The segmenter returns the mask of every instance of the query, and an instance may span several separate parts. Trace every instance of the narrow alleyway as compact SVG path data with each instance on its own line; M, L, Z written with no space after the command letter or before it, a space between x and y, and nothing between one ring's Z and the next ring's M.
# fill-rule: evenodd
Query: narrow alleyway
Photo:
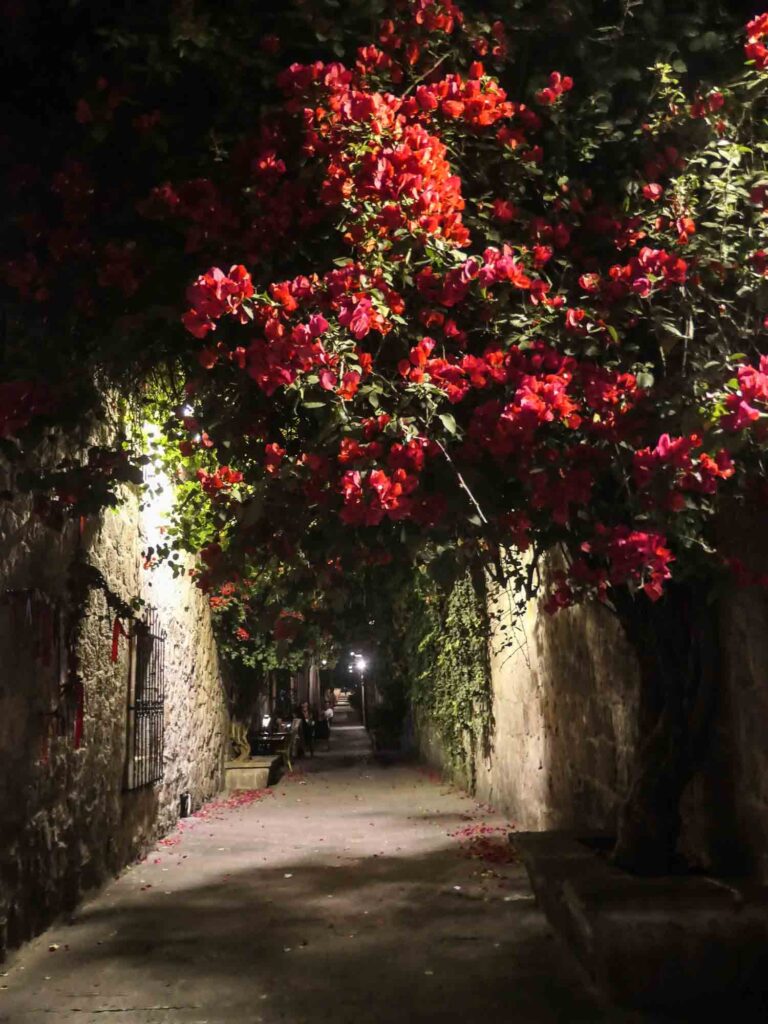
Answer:
M161 843L151 855L81 907L71 923L57 925L0 967L0 1020L5 1024L52 1024L118 1021L122 1024L268 1024L331 1021L337 1024L414 1024L454 1021L467 1024L621 1022L637 1019L602 1007L560 950L533 902L523 868L503 861L502 820L416 766L381 766L371 760L366 735L350 710L338 714L330 752L298 764L296 772L258 800L249 795L209 806ZM484 848L490 859L467 856Z

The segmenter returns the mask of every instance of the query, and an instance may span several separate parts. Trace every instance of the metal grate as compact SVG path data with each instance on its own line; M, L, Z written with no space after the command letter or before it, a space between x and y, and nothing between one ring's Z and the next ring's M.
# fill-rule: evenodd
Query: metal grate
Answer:
M165 633L160 627L156 610L149 609L144 622L137 624L132 644L130 696L128 710L128 755L126 788L135 789L161 780L163 776Z

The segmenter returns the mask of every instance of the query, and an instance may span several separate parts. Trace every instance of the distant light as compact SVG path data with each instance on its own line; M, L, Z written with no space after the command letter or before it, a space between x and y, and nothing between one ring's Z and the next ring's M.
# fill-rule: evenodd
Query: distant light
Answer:
M321 664L322 666L326 666L327 665L327 661L326 659L322 659Z
M358 657L357 666L358 670L362 672L366 667L366 661L363 657Z
M188 404L183 406L182 410L182 414L187 417L192 416L194 411L192 407Z

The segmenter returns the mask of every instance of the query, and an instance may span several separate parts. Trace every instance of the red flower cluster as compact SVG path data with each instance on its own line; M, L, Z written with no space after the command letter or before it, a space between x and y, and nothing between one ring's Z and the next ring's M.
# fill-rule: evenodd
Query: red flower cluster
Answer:
M195 178L176 185L166 182L152 189L148 196L136 204L138 212L149 219L157 220L172 219L182 224L185 234L185 251L191 253L200 251L212 245L226 244L227 239L239 226L238 218L222 194L222 189L208 178Z
M670 564L675 559L666 544L666 540L661 534L632 529L627 526L605 527L597 526L595 542L584 545L583 549L607 560L609 564L608 579L610 583L623 583L630 581L637 583L651 600L658 600L662 595L664 581L671 577Z
M664 187L657 183L648 183L642 187L642 193L645 198L653 202L656 202L660 200L664 193Z
M714 90L705 96L699 96L695 99L690 108L690 114L692 118L697 119L706 117L710 114L719 112L724 107L725 99L723 93L718 90Z
M440 451L436 444L424 438L415 438L403 443L397 442L391 445L386 460L388 471L373 468L367 473L356 470L346 470L338 483L343 502L339 518L348 525L376 526L386 519L393 521L408 519L423 526L433 526L443 518L446 508L446 502L442 495L424 495L419 493L420 475L429 457L433 457ZM376 440L364 445L349 444L343 446L338 458L341 464L383 457L383 445Z
M683 258L661 249L655 249L645 246L625 264L615 264L609 268L606 279L595 273L580 276L579 283L583 290L591 294L598 292L602 301L610 304L620 301L632 295L647 299L654 291L660 291L685 284L688 271L688 263Z
M618 371L584 362L578 367L579 379L583 390L584 400L589 412L584 421L584 427L589 434L619 440L624 419L637 405L645 393L638 387L635 375Z
M737 372L738 390L733 394L728 395L725 402L728 411L720 421L725 430L736 431L744 429L768 413L768 356L761 356L757 368L749 364L740 366Z
M362 81L372 75L386 75L394 83L400 83L403 78L403 70L399 63L392 58L393 57L373 44L358 48L355 68L357 78Z
M351 224L345 236L352 244L362 244L367 236L382 237L404 230L412 236L426 239L433 236L441 236L457 245L466 245L470 238L462 223L461 212L464 208L460 179L451 172L444 144L418 124L405 125L401 117L395 125L390 139L379 142L361 158L346 145L346 133L340 133L338 150L329 163L326 177L321 190L321 200L331 206L346 204L350 212Z
M511 401L492 400L477 407L473 413L468 432L470 451L485 451L495 459L500 461L531 446L537 430L541 425L556 422L574 426L579 422L577 406L568 392L571 376L566 373L537 376L522 375Z
M203 490L209 497L215 499L221 495L230 492L233 486L242 482L244 476L241 472L233 470L226 466L220 466L212 474L203 469L198 469L196 475Z
M418 487L418 479L403 469L396 469L390 476L382 470L373 470L365 476L355 469L344 473L340 483L340 488L343 498L343 504L340 514L342 521L349 525L360 525L371 526L378 525L385 517L395 521L409 516L412 509L410 497Z
M633 470L635 483L640 491L648 492L652 489L659 492L660 505L676 512L686 507L685 492L712 494L716 492L719 480L731 478L735 471L733 461L728 453L722 449L713 456L705 452L692 454L703 445L702 439L697 435L682 436L674 438L663 434L654 449L646 448L635 452L633 458Z
M594 540L582 543L582 551L591 561L582 558L575 560L567 574L559 574L557 585L544 606L546 611L551 614L574 603L582 595L590 592L602 600L609 584L633 584L643 590L650 600L655 601L661 598L665 581L671 577L670 565L674 558L663 535L621 525L609 527L597 523Z
M426 42L429 35L436 34L451 35L463 22L463 14L459 7L450 0L407 0L405 15L397 20L387 19L379 26L379 41L385 49L391 52L403 51L404 62L410 65L416 64L422 52L421 40Z
M287 314L278 312L279 307L257 309L256 314L263 323L264 337L253 341L243 355L247 372L265 394L272 395L279 387L291 385L300 373L306 373L315 368L329 365L329 358L320 339L327 329L328 323L322 316L315 314L305 323L300 323L291 328L285 322ZM293 289L289 288L284 295L283 311L291 306L289 299L295 302Z
M275 639L279 641L287 641L295 638L301 628L305 616L300 612L289 610L284 610L280 612L273 629Z
M275 475L278 471L283 461L286 454L286 450L276 443L268 443L265 447L264 470L271 475Z
M519 107L507 100L507 95L494 78L486 77L481 63L477 62L472 66L470 79L466 80L457 74L450 75L432 84L422 84L417 87L413 96L403 100L401 111L410 119L437 112L450 121L460 120L472 127L480 129L488 127L503 119L511 118Z
M482 389L493 383L501 384L506 380L507 372L504 353L498 349L486 351L482 357L468 355L458 358L430 357L436 343L432 338L424 337L419 344L411 349L409 359L400 361L399 372L403 377L413 383L430 382L443 389L452 405L462 401L472 387Z
M321 389L334 391L345 401L355 396L364 375L372 371L372 355L359 349L353 355L360 368L340 369L338 356L327 352L321 340L331 325L324 314L336 317L337 323L360 342L373 331L386 335L393 325L382 310L386 307L392 314L401 314L404 308L402 299L380 275L365 272L361 266L351 263L328 272L322 279L302 277L270 285L271 302L252 303L247 301L254 293L250 278L244 268L234 268L240 273L234 281L215 269L202 276L188 292L196 307L185 316L185 326L197 337L214 328L217 317L232 315L241 323L252 322L261 334L246 347L239 346L231 350L223 342L214 348L205 347L198 358L205 369L212 369L221 360L229 361L247 372L265 394L272 395L278 388L290 386L300 375L317 371ZM241 289L240 278L245 282Z
M187 298L192 308L182 317L182 321L187 330L197 338L202 338L216 327L216 321L226 314L239 314L243 301L252 297L254 290L250 275L242 265L230 267L228 276L218 268L214 267L199 277L187 290Z
M416 285L420 293L430 302L450 308L462 303L469 294L474 282L480 287L487 290L496 285L505 284L530 294L531 303L552 304L547 295L550 285L546 282L529 276L521 260L516 258L510 246L504 245L501 250L495 247L489 247L484 251L482 261L476 257L467 258L460 266L450 270L440 277L431 267L426 267L417 275Z
M564 94L572 89L574 84L572 78L568 76L562 76L559 72L555 71L549 75L549 85L535 94L536 101L541 104L547 106L555 104Z
M745 46L745 54L748 60L754 61L757 68L763 70L768 69L768 50L764 42L768 32L768 13L762 13L749 22L746 27L748 40Z

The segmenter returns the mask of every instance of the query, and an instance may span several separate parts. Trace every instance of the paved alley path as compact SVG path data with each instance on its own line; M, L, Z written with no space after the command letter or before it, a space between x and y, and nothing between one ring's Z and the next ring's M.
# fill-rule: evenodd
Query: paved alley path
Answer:
M258 800L247 796L209 806L78 911L72 923L54 927L0 967L0 1021L4 1024L257 1024L308 1024L329 1021L335 1024L509 1024L623 1022L638 1019L600 1006L559 948L534 904L523 868L504 862L503 821L417 766L380 766L370 760L365 732L342 709L333 728L333 751L296 764L296 772ZM489 860L467 855L483 851Z

